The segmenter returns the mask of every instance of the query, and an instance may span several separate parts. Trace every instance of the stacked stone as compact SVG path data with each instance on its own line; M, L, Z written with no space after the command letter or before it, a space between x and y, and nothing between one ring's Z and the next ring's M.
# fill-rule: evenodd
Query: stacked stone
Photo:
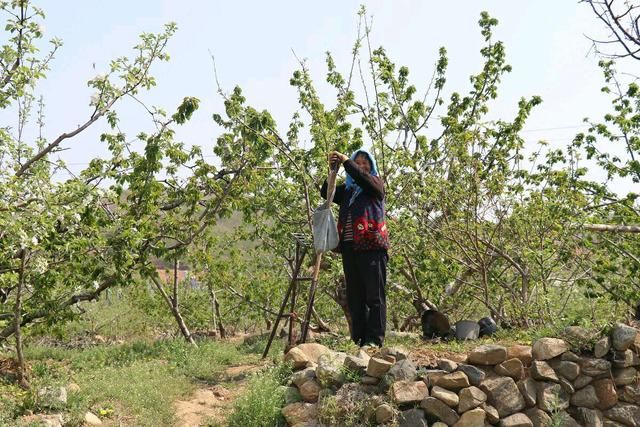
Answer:
M291 350L286 356L298 371L294 373L283 413L290 425L317 425L317 402L324 392L336 392L345 382L345 369L362 372L360 383L351 387L348 393L360 393L358 400L373 396L372 416L378 424L395 423L401 426L480 426L496 425L508 427L561 425L566 426L617 426L640 427L640 334L637 329L618 323L610 335L597 340L592 348L580 355L569 350L576 345L571 339L541 338L531 346L480 345L468 354L464 363L443 359L437 361L438 369L418 370L400 349L386 348L371 356L362 351L355 355L334 352L317 344L303 344ZM567 332L584 336L586 332L574 328Z

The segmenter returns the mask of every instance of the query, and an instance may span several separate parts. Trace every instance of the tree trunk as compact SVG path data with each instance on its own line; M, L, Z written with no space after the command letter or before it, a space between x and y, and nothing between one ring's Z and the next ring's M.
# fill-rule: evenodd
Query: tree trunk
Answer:
M19 276L18 284L16 292L16 298L14 310L15 338L16 353L18 366L17 376L18 383L21 388L25 389L29 388L27 377L26 366L23 353L23 344L21 331L22 315L22 294L24 287L25 277L26 250L22 249L21 254Z
M153 276L152 275L151 279L160 293L163 298L169 307L177 323L182 334L187 341L193 345L197 347L197 345L190 332L178 308L166 292L157 277Z

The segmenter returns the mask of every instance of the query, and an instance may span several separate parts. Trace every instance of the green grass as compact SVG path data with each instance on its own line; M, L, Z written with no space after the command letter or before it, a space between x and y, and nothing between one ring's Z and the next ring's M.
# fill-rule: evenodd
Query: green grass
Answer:
M236 427L286 426L286 423L281 413L281 409L284 405L284 390L283 386L291 374L291 366L284 364L280 364L269 370L254 376L250 380L244 395L235 402L234 409L228 420L229 426Z
M24 393L11 383L0 383L0 425L15 425L15 419L28 411L37 413L45 411L37 397L37 390L44 386L65 386L72 382L78 384L80 389L77 393L69 393L67 406L61 408L70 426L82 425L82 417L87 410L111 419L118 425L153 426L170 426L175 422L173 402L189 393L201 383L214 384L224 379L223 372L228 366L255 363L259 360L259 353L253 350L263 349L261 340L252 347L217 341L200 341L198 349L180 339L153 342L141 341L117 345L99 345L82 349L69 349L36 345L26 347L25 354L31 368L32 391Z

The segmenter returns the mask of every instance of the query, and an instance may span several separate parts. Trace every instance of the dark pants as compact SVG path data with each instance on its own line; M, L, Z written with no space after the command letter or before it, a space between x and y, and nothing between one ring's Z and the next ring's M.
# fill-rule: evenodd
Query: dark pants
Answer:
M385 293L386 277L386 266L388 258L386 251L353 251L353 244L343 242L341 246L343 266L346 281L347 301L352 321L351 338L358 346L367 343L373 343L382 347L386 325L386 297Z

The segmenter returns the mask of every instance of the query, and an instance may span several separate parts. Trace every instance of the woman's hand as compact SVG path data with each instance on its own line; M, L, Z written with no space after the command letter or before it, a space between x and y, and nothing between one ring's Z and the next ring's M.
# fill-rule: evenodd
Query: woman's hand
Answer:
M334 151L330 153L329 159L331 164L341 164L345 161L349 159L349 157L337 151Z

